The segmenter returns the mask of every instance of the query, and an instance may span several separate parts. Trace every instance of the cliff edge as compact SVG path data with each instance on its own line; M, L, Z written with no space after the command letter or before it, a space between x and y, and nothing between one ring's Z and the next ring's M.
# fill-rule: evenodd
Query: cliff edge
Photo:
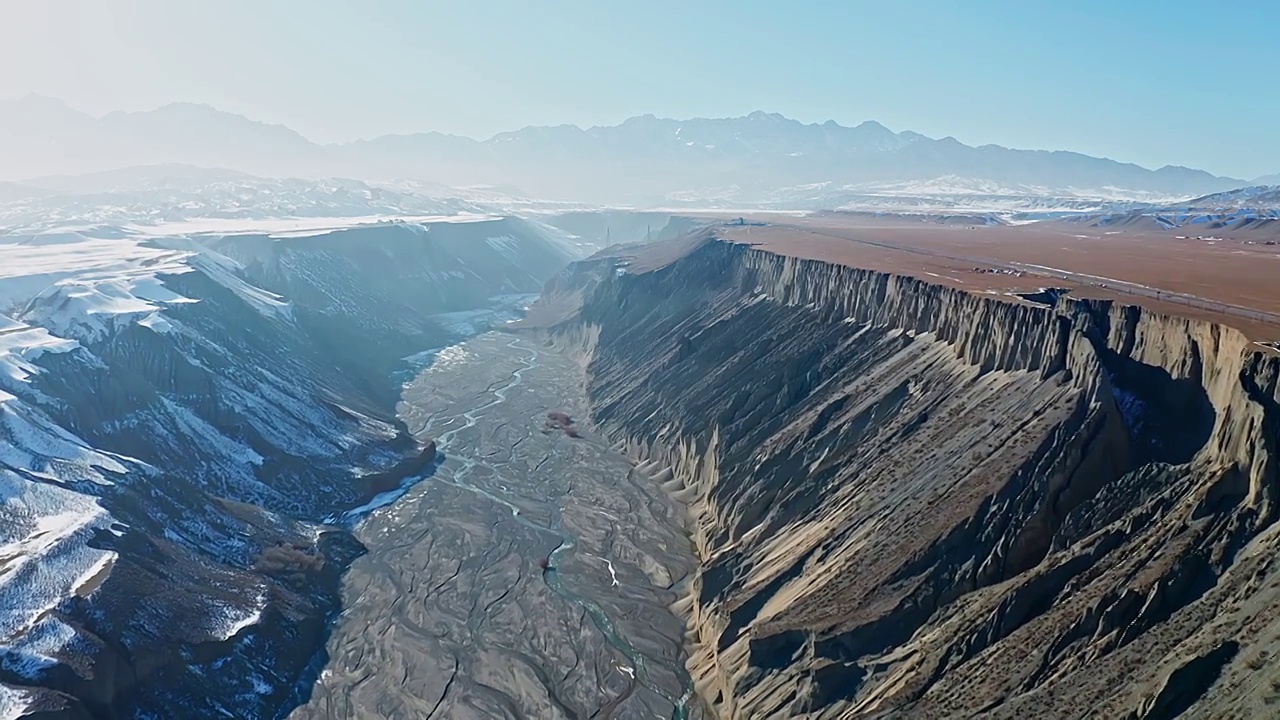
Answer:
M1259 716L1280 699L1280 673L1269 660L1280 637L1280 572L1276 567L1278 359L1257 353L1246 337L1229 327L1111 303L1065 299L1042 303L973 294L905 277L783 256L705 236L648 250L618 250L578 264L552 281L536 318L545 340L579 353L588 370L593 421L638 460L664 470L659 476L689 507L689 530L701 563L679 608L690 622L691 671L703 698L719 717L1090 717L1143 718Z

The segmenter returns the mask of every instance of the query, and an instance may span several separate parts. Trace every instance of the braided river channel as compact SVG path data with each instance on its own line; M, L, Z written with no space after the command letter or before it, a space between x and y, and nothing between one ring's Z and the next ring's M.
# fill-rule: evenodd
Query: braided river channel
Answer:
M527 338L495 331L440 351L404 385L398 414L420 440L436 440L440 457L433 471L395 498L373 503L345 518L368 551L353 563L344 580L342 614L334 621L316 684L294 718L701 718L684 665L683 625L668 607L677 599L675 585L691 571L695 560L682 528L682 509L586 423L585 371L576 360Z

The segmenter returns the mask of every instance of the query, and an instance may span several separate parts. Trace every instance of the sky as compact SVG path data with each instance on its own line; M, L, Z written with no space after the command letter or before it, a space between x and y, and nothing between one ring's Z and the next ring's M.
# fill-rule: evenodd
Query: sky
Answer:
M388 133L436 130L481 138L532 124L610 125L644 113L676 118L739 116L760 108L808 122L877 120L889 127L980 144L1078 151L1149 166L1184 165L1245 179L1280 171L1280 146L1275 131L1280 102L1274 75L1280 64L1280 3L1122 0L814 1L715 0L626 2L606 0L110 0L0 0L0 96L50 95L92 114L149 109L175 101L201 102L262 121L282 123L319 142L342 141Z

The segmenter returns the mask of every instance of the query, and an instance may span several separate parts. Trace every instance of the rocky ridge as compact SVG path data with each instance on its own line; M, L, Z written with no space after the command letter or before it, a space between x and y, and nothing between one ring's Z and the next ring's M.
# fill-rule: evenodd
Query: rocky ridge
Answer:
M550 283L538 322L547 341L572 349L588 364L593 420L689 504L689 526L701 563L680 606L690 625L691 671L705 700L720 717L1237 717L1258 715L1280 700L1280 674L1269 668L1277 633L1280 578L1274 565L1279 362L1232 328L1110 303L1059 299L1051 305L970 294L912 279L779 255L706 237L644 250L616 251L579 264Z

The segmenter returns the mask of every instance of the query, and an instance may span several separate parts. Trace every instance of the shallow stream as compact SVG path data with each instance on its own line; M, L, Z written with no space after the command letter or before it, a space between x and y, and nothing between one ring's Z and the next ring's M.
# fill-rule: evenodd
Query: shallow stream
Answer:
M324 668L308 702L293 717L536 718L698 718L684 661L681 623L667 608L676 598L669 588L690 570L694 559L680 527L681 510L578 418L586 413L582 371L576 362L514 335L491 333L435 353L432 362L404 386L399 414L420 439L435 439L443 459L433 475L346 518L369 551L350 568L344 583L344 609L328 642ZM576 420L571 433L547 419L550 411L564 412Z

